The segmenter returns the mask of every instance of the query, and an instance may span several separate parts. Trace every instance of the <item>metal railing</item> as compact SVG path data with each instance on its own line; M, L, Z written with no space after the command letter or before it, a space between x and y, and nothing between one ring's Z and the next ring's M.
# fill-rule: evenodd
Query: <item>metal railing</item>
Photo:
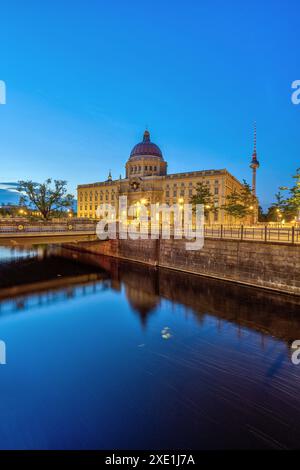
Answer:
M287 227L266 226L258 225L254 226L234 225L204 225L204 236L207 238L213 238L237 240L269 242L278 242L294 244L300 244L300 227L291 226ZM19 236L23 234L42 235L45 233L60 233L69 234L81 232L82 233L96 233L96 221L87 220L87 221L70 220L62 223L54 222L31 223L22 221L16 222L0 222L0 236L11 235L15 234Z
M95 233L95 229L96 225L95 222L78 222L69 220L71 221L63 223L44 222L42 223L30 223L21 221L17 223L10 223L4 222L0 223L0 234L5 234L9 235L14 234L30 233L34 234L53 233L91 232Z
M255 226L246 226L242 225L238 226L214 225L216 226L205 226L204 231L204 237L227 239L243 240L269 242L278 242L295 244L300 242L300 228L292 226L290 227Z

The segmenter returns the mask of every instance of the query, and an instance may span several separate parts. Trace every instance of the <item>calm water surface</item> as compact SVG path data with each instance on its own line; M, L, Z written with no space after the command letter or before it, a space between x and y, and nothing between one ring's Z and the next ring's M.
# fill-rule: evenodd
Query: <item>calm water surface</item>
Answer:
M207 449L226 448L300 448L300 366L292 365L290 345L294 339L300 339L300 307L296 302L250 289L165 270L159 270L61 250L58 254L54 249L46 256L40 248L34 256L31 250L20 252L2 248L0 268L0 338L7 343L7 365L0 366L0 448L5 449L136 449L167 448Z

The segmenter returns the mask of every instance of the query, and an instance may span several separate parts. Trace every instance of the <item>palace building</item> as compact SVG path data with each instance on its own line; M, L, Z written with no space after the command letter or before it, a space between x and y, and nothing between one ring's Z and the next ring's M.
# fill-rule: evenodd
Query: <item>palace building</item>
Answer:
M159 147L150 140L150 133L146 129L142 141L133 147L125 166L126 172L126 177L113 180L110 171L107 181L78 185L78 208L77 215L81 218L96 218L96 212L98 205L107 203L117 207L119 196L127 195L128 205L141 203L146 204L164 203L171 205L178 203L189 203L191 198L196 193L196 183L201 182L207 185L214 198L214 203L217 210L210 213L208 223L228 224L234 222L221 207L225 202L226 196L234 191L239 191L243 185L229 172L225 169L213 170L207 170L168 174L166 162ZM251 222L245 219L244 223Z

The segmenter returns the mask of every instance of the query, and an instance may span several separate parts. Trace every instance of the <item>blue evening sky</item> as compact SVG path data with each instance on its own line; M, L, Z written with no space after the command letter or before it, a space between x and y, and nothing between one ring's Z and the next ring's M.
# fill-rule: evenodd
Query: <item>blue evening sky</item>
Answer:
M226 0L152 0L147 2L130 0L22 1L1 2L0 53L0 78L7 84L7 104L0 107L0 144L1 166L0 182L31 178L39 182L48 177L68 179L70 190L75 191L77 184L104 180L111 167L113 178L124 175L124 165L133 145L139 141L147 124L152 138L160 146L172 172L226 168L239 178L252 181L249 166L252 150L252 127L255 119L258 127L258 157L261 163L258 175L258 194L263 204L271 203L277 186L291 183L291 176L300 165L300 107L291 103L291 83L300 77L299 42L300 0Z

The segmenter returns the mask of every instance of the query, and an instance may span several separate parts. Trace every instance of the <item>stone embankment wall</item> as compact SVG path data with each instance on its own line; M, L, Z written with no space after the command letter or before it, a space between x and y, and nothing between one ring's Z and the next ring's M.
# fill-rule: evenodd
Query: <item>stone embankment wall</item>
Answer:
M212 239L206 238L202 250L186 251L185 240L139 240L135 241L129 240L116 240L81 242L67 245L75 249L135 261L157 266L188 272L273 290L300 295L300 246L290 244Z

